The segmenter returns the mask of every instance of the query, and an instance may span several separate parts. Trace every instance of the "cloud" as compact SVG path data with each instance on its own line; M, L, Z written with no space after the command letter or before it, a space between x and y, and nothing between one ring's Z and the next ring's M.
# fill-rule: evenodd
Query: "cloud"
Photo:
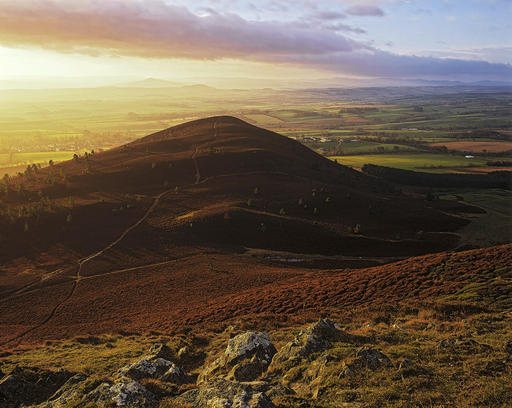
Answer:
M368 5L360 4L361 5L356 5L349 7L346 11L347 14L355 16L384 16L385 14L384 12L380 7L372 5Z
M12 2L8 1L4 4L0 2L0 43L9 46L29 45L42 47L64 52L75 52L95 54L100 53L149 57L166 57L204 59L233 58L251 56L255 58L274 55L282 56L304 52L313 55L328 52L350 51L363 45L326 30L303 27L298 23L280 23L260 21L247 21L234 14L209 13L200 17L185 8L167 4L159 0L144 1L124 0L103 1L85 0L80 2L48 1L43 0Z
M168 4L161 0L17 0L0 0L0 45L14 47L37 47L67 53L77 53L93 55L115 55L151 58L177 58L197 60L210 60L233 59L274 63L290 63L321 68L340 73L361 75L397 77L427 75L441 75L511 76L512 69L510 65L461 60L397 55L380 50L364 42L353 40L339 31L361 30L340 24L341 15L323 15L324 24L313 24L309 21L283 23L276 21L249 21L237 15L209 9L197 16L186 8Z

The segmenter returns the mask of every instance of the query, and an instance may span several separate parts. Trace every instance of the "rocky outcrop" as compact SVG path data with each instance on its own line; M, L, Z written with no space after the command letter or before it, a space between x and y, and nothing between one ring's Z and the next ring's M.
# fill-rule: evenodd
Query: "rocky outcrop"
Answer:
M137 381L146 378L159 379L159 380L176 384L183 384L189 381L189 377L186 372L171 361L167 359L172 357L172 351L165 345L158 344L150 348L150 355L144 357L132 364L121 368L118 372L118 377L127 377Z
M269 388L269 384L262 382L242 383L228 380L221 378L216 378L206 383L201 384L199 389L189 391L180 396L177 401L185 404L189 404L196 408L212 408L216 407L229 408L274 408L274 405L265 392Z
M154 395L139 383L129 378L125 377L114 383L106 382L102 384L85 396L84 401L90 403L103 404L107 406L123 407L128 408L156 408L158 403Z
M222 373L227 374L229 371L229 377L239 381L251 381L259 377L267 368L276 352L275 348L269 337L266 333L247 332L237 336L230 340L223 355L222 355L204 369L199 376L199 383L203 382Z
M168 370L172 368L174 364L171 362L162 358L150 356L152 357L145 357L134 363L128 366L121 368L118 373L118 376L123 377L128 377L134 380L139 380L143 378L150 378L157 379L163 376Z
M330 347L333 342L340 341L343 336L337 325L330 320L325 319L317 322L306 329L301 331L293 340L284 346L273 358L272 365L275 368L287 360L298 360L309 357L313 353L322 351Z

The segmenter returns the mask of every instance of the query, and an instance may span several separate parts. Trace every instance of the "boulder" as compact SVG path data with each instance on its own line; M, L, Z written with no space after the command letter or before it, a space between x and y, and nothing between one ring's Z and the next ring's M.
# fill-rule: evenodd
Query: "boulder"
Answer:
M218 377L207 383L202 383L199 389L186 392L176 399L176 402L191 405L197 408L274 408L273 404L265 392L269 387L267 383L261 382L243 383L231 381Z
M41 403L46 400L56 392L73 374L65 370L53 371L46 370L34 367L16 367L0 381L0 406L16 406Z
M131 365L121 368L118 373L118 377L128 377L134 380L139 380L143 378L150 378L157 379L161 377L174 367L174 363L162 358L154 356L148 356L150 357L145 357L136 362Z
M243 360L253 358L257 361L264 363L269 364L273 356L277 352L269 337L266 333L247 332L234 337L229 341L224 355L226 364L232 366Z
M317 322L306 329L301 331L292 341L287 344L274 356L273 363L281 362L295 359L306 358L313 353L325 350L331 346L333 342L341 340L342 334L337 325L333 322L327 319L324 319Z
M118 372L118 377L127 377L137 381L146 378L158 379L163 381L180 385L189 381L189 377L186 372L170 360L173 355L172 350L165 345L158 343L150 347L149 355L145 356L136 362L121 368Z
M132 408L156 408L158 403L154 395L139 383L129 378L125 377L114 383L106 382L101 384L97 388L86 395L84 399L87 403L94 404L102 404L109 406Z
M198 381L203 382L223 371L232 370L229 377L243 381L251 381L259 377L267 368L276 352L275 348L269 337L266 333L247 332L230 339L223 355L222 355L211 364L206 367L200 374Z

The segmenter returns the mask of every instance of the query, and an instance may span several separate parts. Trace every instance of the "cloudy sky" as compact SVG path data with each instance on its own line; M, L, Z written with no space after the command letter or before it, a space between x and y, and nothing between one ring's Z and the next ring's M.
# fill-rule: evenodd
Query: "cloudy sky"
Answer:
M164 78L209 77L341 77L405 79L412 78L462 80L512 80L512 0L202 0L0 0L0 79L28 77L160 77Z

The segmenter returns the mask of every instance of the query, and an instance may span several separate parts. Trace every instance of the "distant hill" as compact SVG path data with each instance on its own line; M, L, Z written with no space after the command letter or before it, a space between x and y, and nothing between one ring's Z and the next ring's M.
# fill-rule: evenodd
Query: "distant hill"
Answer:
M125 87L144 88L160 88L181 87L185 85L183 83L165 80L153 78L147 78L147 79L136 81L119 84L117 86Z

